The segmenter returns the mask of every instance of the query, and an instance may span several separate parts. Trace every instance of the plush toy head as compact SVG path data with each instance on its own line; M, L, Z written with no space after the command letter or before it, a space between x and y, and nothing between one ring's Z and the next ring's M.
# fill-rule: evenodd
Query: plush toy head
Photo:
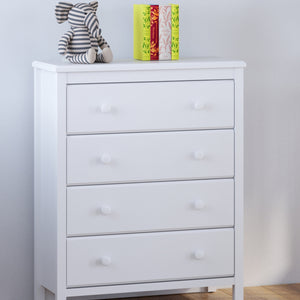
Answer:
M74 5L70 3L66 2L59 2L55 10L56 18L58 23L60 24L68 20L73 29L74 28L87 27L94 38L100 38L101 32L99 26L99 22L97 18L96 13L98 6L98 1L94 1L89 3L79 3Z

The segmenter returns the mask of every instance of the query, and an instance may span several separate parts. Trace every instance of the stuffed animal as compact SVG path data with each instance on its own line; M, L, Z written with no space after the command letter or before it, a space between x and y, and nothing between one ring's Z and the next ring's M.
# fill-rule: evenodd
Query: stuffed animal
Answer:
M96 13L98 6L97 0L89 3L79 3L74 5L67 2L59 2L56 6L55 12L57 21L60 24L68 20L72 29L63 35L59 42L58 48L59 54L64 55L70 62L80 64L91 64L95 62L109 63L114 58L110 47L102 36ZM98 53L99 46L103 52Z

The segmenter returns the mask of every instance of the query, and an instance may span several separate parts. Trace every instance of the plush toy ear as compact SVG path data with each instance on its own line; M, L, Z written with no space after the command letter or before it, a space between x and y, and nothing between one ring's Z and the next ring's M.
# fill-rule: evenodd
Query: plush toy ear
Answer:
M88 4L94 9L92 10L96 13L98 6L98 1L93 1Z
M55 12L56 18L58 23L60 24L68 20L68 15L70 10L72 9L73 5L73 4L66 2L60 2L56 5Z

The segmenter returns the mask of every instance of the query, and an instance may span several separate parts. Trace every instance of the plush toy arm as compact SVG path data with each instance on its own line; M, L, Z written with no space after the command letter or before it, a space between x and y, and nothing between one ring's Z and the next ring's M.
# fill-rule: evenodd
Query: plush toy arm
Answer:
M59 54L64 55L66 53L67 49L67 47L69 43L73 37L74 34L73 31L69 31L63 35L60 40L58 46L58 50Z
M106 41L102 36L101 34L98 40L98 44L102 51L104 48L110 47Z
M108 63L112 61L113 59L113 54L110 47L103 37L101 35L98 40L98 44L102 51L102 53L98 54L96 60L98 62L104 63Z

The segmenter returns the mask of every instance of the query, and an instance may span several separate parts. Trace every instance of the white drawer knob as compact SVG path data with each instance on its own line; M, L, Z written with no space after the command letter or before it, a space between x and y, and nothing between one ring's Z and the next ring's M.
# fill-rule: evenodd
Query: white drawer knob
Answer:
M195 200L193 204L194 209L199 210L201 210L205 208L206 206L205 202L202 200Z
M111 158L110 154L106 153L103 153L101 156L101 162L104 164L109 164L111 162Z
M112 108L110 104L105 103L101 105L100 110L102 113L110 113L112 110Z
M205 255L205 252L202 250L196 250L195 252L194 250L193 257L194 259L199 260L203 259Z
M204 110L206 106L207 105L203 102L195 102L193 106L195 110L200 111L200 110Z
M104 205L100 207L100 211L102 215L109 215L113 212L112 211L111 207L107 205Z
M111 265L112 261L110 257L108 256L104 256L100 258L100 261L102 265L107 266Z
M195 151L193 154L195 160L202 160L206 157L205 156L204 152L200 151Z

